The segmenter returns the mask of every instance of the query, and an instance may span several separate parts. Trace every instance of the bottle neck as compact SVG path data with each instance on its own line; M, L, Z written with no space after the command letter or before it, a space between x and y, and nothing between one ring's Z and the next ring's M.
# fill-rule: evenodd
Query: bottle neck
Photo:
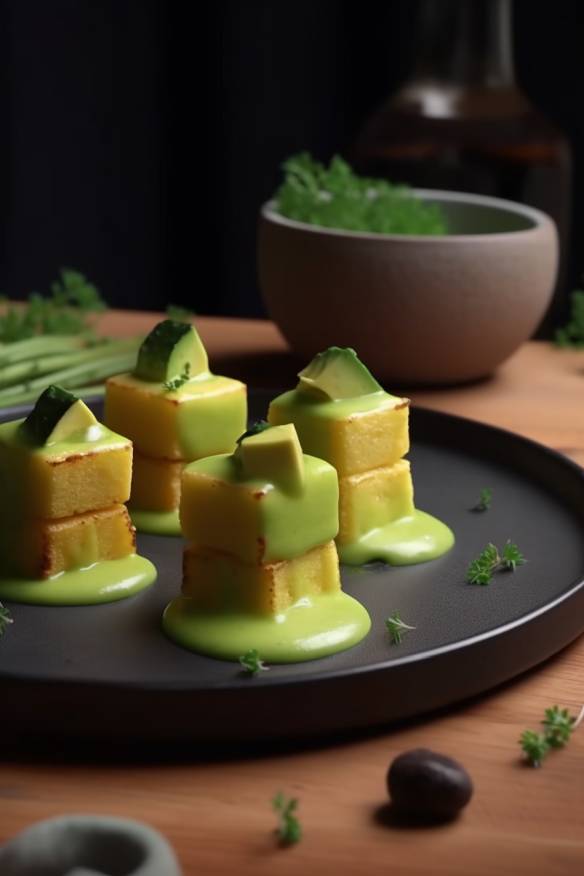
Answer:
M416 61L414 75L415 80L430 80L454 86L505 87L514 84L512 45L511 0L420 0L416 45Z

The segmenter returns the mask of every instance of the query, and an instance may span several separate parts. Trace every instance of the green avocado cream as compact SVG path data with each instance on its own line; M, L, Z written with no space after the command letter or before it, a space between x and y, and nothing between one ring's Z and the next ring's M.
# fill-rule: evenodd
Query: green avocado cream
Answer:
M128 508L133 524L139 532L150 534L165 536L181 536L181 531L178 509L167 511L163 511L143 510L134 508L130 505Z
M393 565L406 565L422 563L435 559L447 552L454 545L454 536L451 530L441 521L426 513L416 509L412 515L404 517L368 532L356 541L349 544L337 544L340 562L349 565L359 565L378 560Z
M122 559L102 561L85 568L61 573L47 579L36 580L17 578L0 579L0 601L55 606L91 605L116 601L129 597L152 585L157 575L155 566L148 560L138 555L131 555Z
M359 643L368 633L371 625L369 615L364 607L346 593L340 592L331 595L303 597L283 613L275 616L258 616L239 612L219 613L200 612L193 609L192 600L181 596L169 603L163 615L163 628L168 637L186 649L220 659L237 661L249 649L256 649L263 660L274 663L290 663L311 660L331 655L347 649Z

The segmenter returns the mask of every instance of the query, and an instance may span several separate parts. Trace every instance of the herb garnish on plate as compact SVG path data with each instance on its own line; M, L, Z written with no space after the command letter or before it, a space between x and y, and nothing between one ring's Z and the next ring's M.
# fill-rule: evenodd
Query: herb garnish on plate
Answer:
M493 492L489 487L481 489L478 502L473 506L471 510L479 512L483 512L489 510L491 506Z
M526 561L518 546L509 540L505 545L501 553L494 544L489 543L481 553L469 564L466 575L467 582L471 584L487 585L491 582L494 572L502 570L515 571L516 567L525 563Z
M391 642L393 645L397 645L401 643L403 635L408 632L416 629L415 627L407 624L401 619L398 612L396 611L385 620L385 625L390 637Z
M13 620L11 616L9 611L0 602L0 637L5 631L7 626L13 623Z
M250 649L243 655L239 657L239 661L244 670L249 674L253 676L257 675L261 671L267 671L269 667L265 665L263 661L260 657L259 652L255 649Z

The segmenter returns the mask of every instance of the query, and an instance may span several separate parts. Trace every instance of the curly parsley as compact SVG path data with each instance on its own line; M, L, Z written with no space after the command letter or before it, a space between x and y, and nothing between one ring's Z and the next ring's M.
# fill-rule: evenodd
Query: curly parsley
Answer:
M426 235L443 235L449 232L442 212L438 206L421 200L406 185L394 185L384 180L361 177L355 174L350 166L338 155L333 157L328 167L318 162L307 151L287 159L283 165L285 178L276 195L276 210L286 217L316 225L333 228L380 233Z

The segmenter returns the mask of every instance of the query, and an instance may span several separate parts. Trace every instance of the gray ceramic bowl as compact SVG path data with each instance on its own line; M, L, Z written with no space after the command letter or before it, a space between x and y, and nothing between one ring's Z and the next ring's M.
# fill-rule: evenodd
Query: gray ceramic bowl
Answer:
M418 196L443 208L450 233L444 236L385 235L329 229L289 220L274 212L272 201L262 207L259 234L259 281L268 311L293 349L306 360L330 345L352 346L377 377L396 383L441 384L467 381L488 375L533 334L548 306L556 279L558 255L557 233L553 221L541 211L516 203L477 195L417 189Z

